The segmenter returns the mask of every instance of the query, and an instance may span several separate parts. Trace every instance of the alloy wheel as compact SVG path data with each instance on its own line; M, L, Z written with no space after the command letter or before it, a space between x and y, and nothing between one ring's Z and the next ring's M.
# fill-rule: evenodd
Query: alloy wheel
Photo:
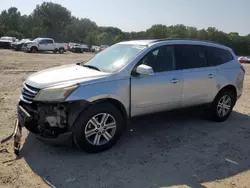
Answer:
M217 112L220 117L225 117L229 112L231 108L232 102L231 98L229 97L231 96L225 95L219 100L217 107Z
M116 129L116 123L115 119L111 114L105 113L99 113L91 118L87 123L84 133L87 140L90 144L95 145L99 145L97 146L103 145L110 141L113 137L115 135Z

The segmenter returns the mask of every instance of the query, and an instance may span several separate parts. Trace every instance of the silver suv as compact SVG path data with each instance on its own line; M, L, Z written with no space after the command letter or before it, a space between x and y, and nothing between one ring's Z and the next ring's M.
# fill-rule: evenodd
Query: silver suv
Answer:
M157 112L205 104L209 117L216 121L224 121L229 117L236 102L242 94L245 70L240 64L237 57L230 48L211 42L175 39L166 39L162 40L149 40L131 41L118 43L101 52L86 62L52 68L31 75L25 80L18 108L18 121L42 140L54 142L61 142L66 139L72 139L79 147L88 152L99 152L111 148L118 140L131 117Z

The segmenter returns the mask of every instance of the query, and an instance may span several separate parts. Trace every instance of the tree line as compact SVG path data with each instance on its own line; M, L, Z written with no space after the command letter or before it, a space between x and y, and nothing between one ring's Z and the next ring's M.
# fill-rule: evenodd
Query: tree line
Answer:
M250 34L246 36L240 36L237 32L225 33L213 27L199 30L194 27L189 27L181 24L168 26L160 24L153 25L145 31L135 32L124 32L120 29L115 27L104 27L98 26L95 22L85 18L78 18L72 15L68 9L59 4L48 2L43 2L43 3L36 6L36 7L30 15L22 15L16 7L12 7L7 10L3 10L0 15L0 36L10 36L18 38L27 38L48 37L54 38L57 42L71 42L84 43L90 45L99 45L103 44L110 45L124 40L141 39L164 38L185 38L205 40L213 41L231 47L239 55L250 55Z

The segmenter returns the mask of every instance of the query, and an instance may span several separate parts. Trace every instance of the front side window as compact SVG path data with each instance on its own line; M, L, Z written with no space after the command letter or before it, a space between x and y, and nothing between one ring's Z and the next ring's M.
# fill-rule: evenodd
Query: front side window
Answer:
M176 45L175 47L175 51L176 63L177 69L188 69L195 68L206 67L207 65L207 61L205 52L203 47L202 46L190 45Z
M174 57L174 53L173 46L162 46L151 51L145 56L143 58L140 63L140 64L144 64L149 66L153 68L154 72L159 72L170 71L175 69Z
M39 44L46 44L47 43L46 40L41 40L40 39Z
M206 47L207 54L209 65L214 66L220 65L230 61L233 60L233 57L231 53L227 50L214 47Z
M87 61L84 65L97 67L100 71L112 73L120 70L124 67L140 52L147 47L146 45L128 44L120 44L118 43L108 48L94 56L93 58Z

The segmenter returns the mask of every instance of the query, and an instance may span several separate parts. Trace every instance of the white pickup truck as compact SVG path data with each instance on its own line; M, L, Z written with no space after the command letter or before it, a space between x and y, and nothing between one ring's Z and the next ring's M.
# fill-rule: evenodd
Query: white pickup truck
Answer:
M64 53L67 49L67 44L65 43L55 43L53 39L49 38L37 38L32 41L25 42L23 46L23 50L27 52L31 52L34 53L38 51L53 51L55 53L59 52L60 54Z

